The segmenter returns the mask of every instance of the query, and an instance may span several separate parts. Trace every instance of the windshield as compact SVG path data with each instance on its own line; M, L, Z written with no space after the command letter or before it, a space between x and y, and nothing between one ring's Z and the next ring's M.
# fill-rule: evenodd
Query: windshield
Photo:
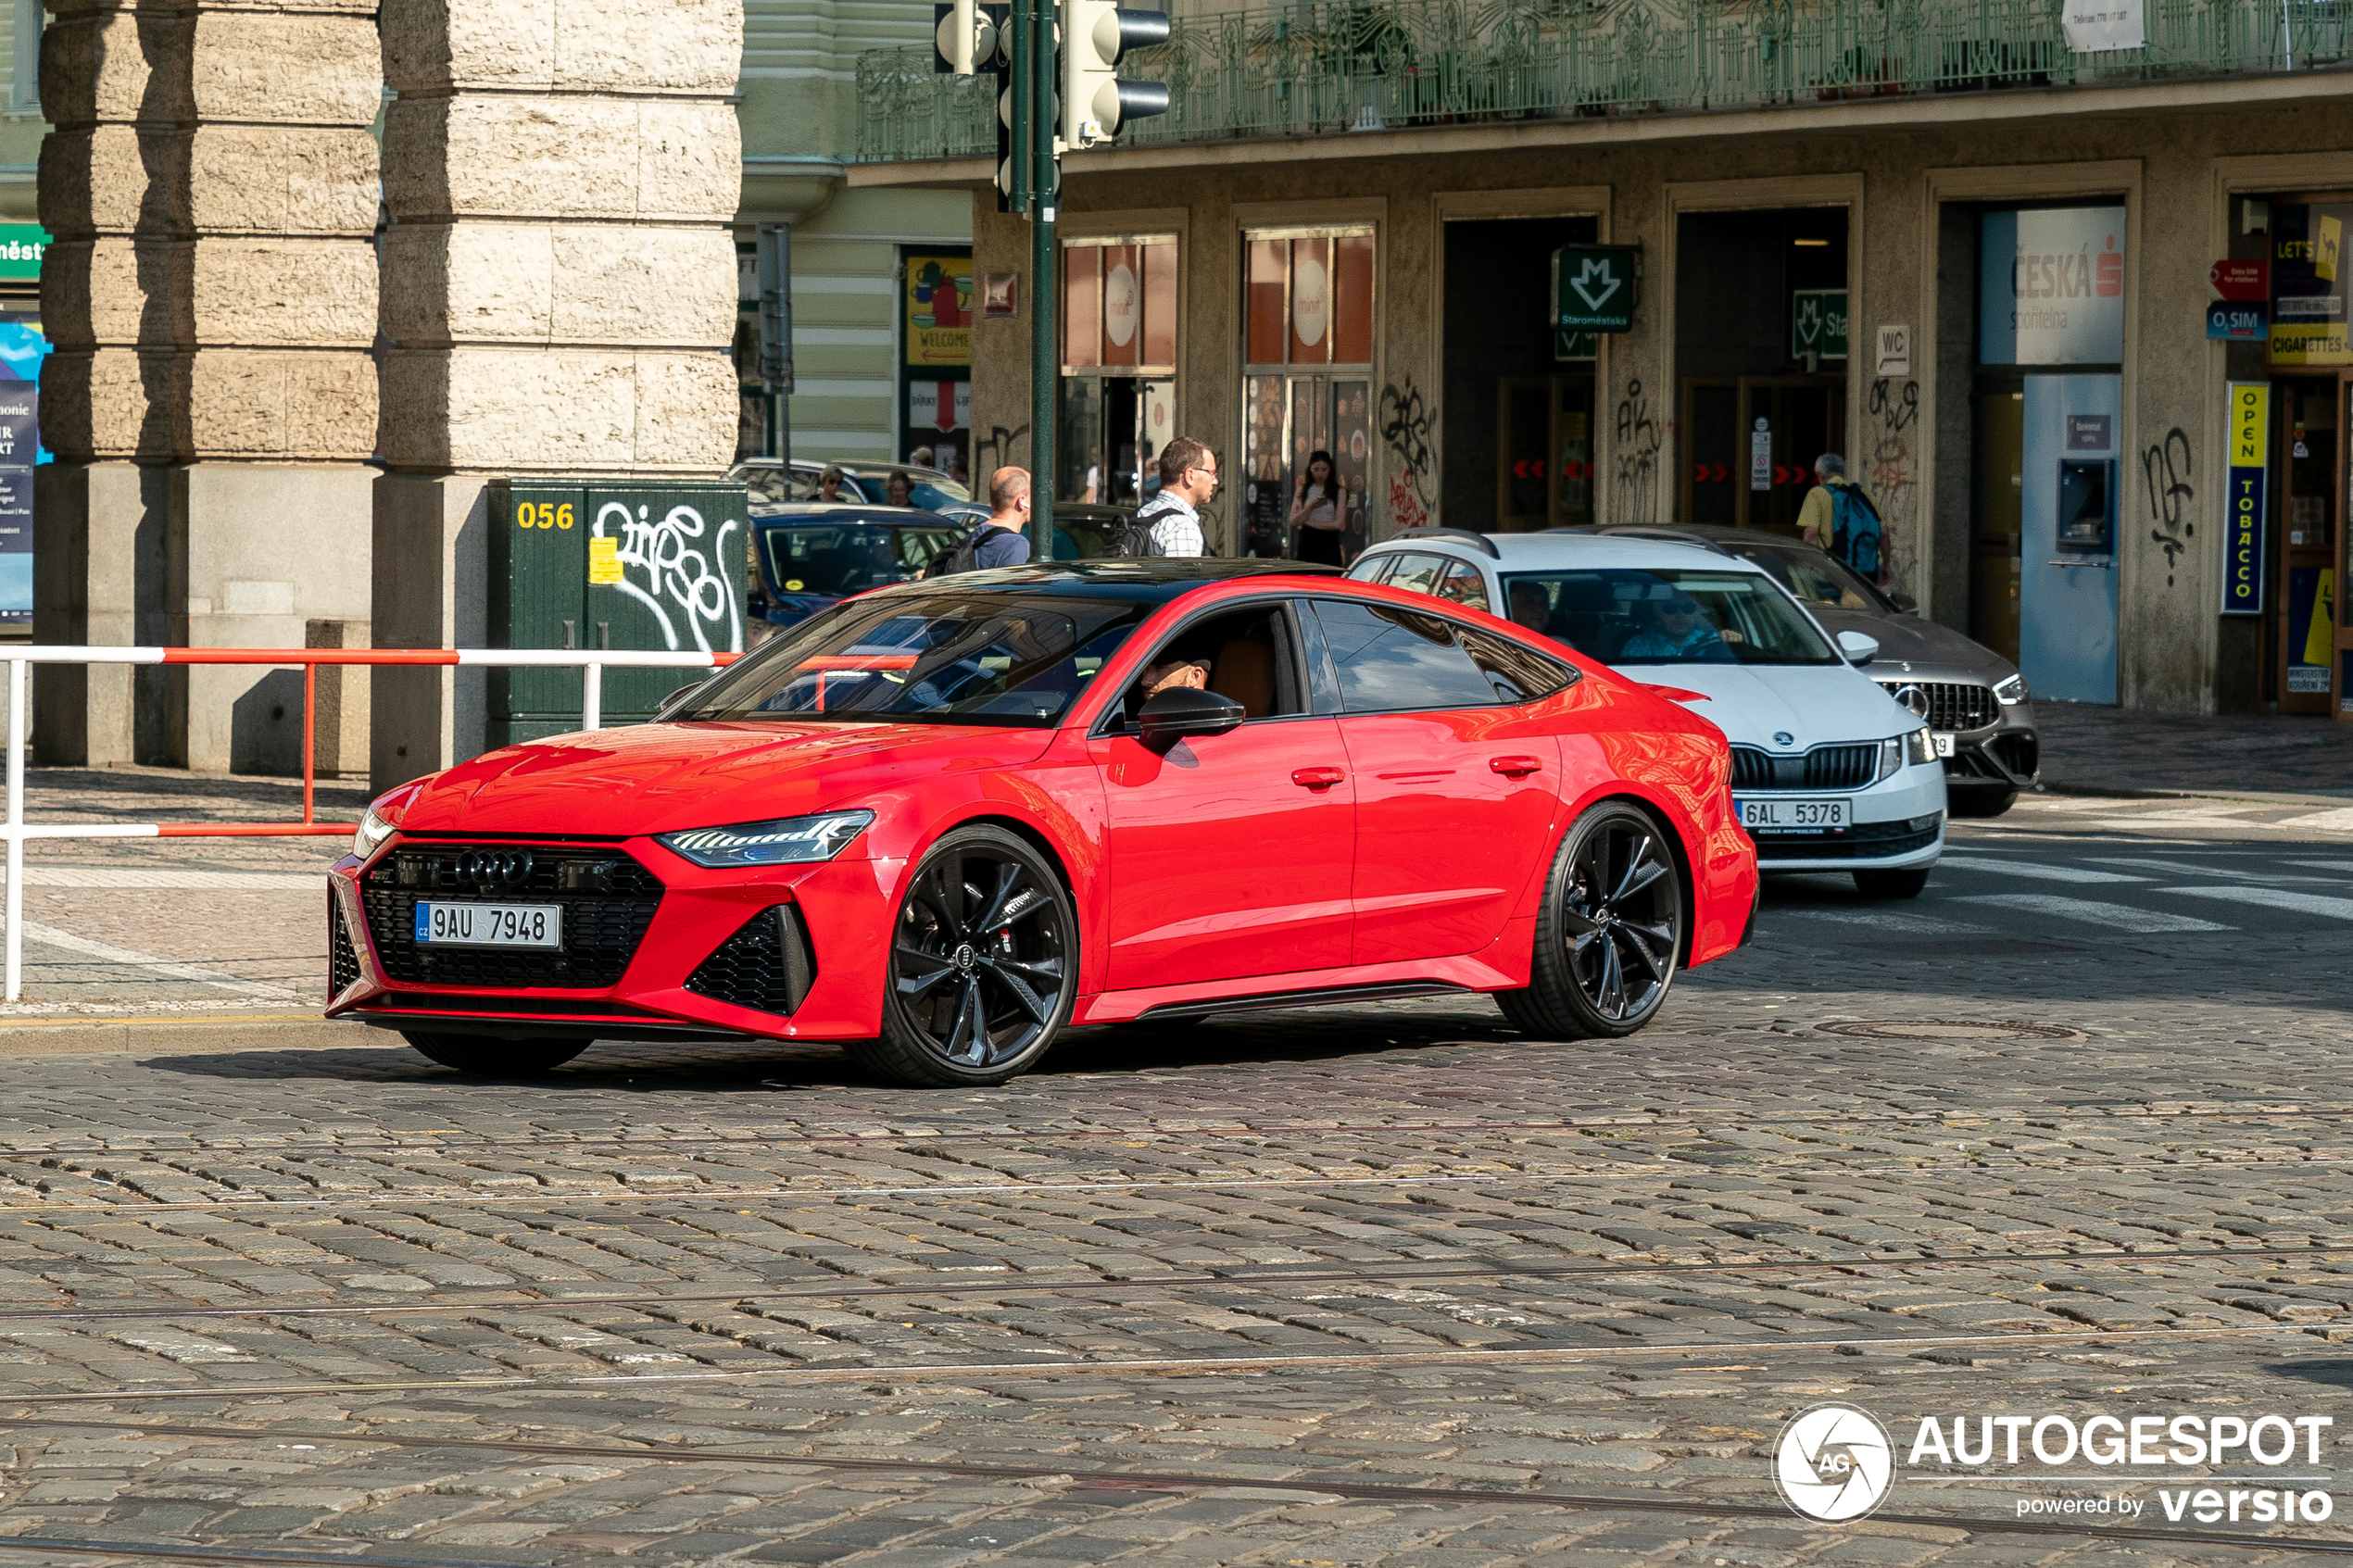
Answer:
M1778 546L1741 542L1725 545L1732 553L1760 567L1795 596L1807 603L1853 611L1894 613L1894 607L1843 563L1818 550L1793 546Z
M869 721L887 718L932 723L1045 727L1055 725L1151 607L1136 601L944 592L877 596L843 601L769 642L711 683L706 696L669 718L673 721L783 718Z
M1503 578L1509 618L1610 665L1711 662L1750 665L1825 665L1842 662L1815 627L1769 580L1755 572L1674 569L1514 572Z
M954 548L964 535L962 530L944 527L901 527L853 521L770 527L760 531L769 582L778 593L842 596L917 577L934 558Z

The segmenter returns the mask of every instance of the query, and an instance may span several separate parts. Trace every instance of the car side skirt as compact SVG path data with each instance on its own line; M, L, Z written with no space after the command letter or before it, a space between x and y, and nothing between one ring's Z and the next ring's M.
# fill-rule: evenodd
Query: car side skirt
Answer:
M1485 992L1526 985L1526 947L1519 947L1517 974L1501 967L1509 949L1499 945L1479 954L1237 978L1180 985L1105 992L1081 998L1073 1023L1096 1024L1265 1008L1326 1005L1394 996Z

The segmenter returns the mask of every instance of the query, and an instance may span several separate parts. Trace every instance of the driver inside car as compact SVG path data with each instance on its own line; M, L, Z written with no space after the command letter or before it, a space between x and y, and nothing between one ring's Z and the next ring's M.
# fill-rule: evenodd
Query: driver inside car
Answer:
M1637 602L1636 612L1643 623L1618 650L1619 659L1708 660L1730 659L1717 628L1708 621L1698 601L1679 588L1654 588L1652 596Z

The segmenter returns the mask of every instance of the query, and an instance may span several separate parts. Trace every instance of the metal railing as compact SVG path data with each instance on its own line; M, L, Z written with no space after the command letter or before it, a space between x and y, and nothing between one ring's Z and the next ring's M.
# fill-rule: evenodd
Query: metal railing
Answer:
M2353 54L2353 0L2146 0L2144 48L2073 54L2062 30L2059 0L1323 0L1314 3L1175 15L1170 41L1122 62L1122 74L1166 83L1171 110L1120 135L1121 144L1143 145L1289 137L1454 124L1714 109L2007 88L2108 85L2286 71L2338 63ZM928 46L870 51L858 57L858 157L876 162L993 154L995 78L935 75Z
M601 729L602 674L605 668L711 670L733 663L741 654L622 650L405 649L240 649L135 646L32 646L6 650L6 821L0 827L6 845L6 893L0 914L5 940L5 1001L19 1001L21 988L23 854L27 840L160 837L348 836L358 828L355 822L320 822L315 818L315 708L317 667L323 665L542 667L580 668L583 671L583 731ZM28 823L25 820L25 754L29 729L27 667L35 664L117 664L300 666L305 670L303 816L299 822L81 823Z

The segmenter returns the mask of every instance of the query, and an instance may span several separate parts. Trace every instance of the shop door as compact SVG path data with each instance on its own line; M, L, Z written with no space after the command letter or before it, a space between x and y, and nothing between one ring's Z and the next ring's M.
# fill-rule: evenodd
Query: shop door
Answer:
M1507 378L1498 382L1496 526L1508 533L1592 522L1592 374L1570 373L1543 378Z
M2041 375L2025 377L2022 402L2020 666L2036 695L2057 700L2111 704L2117 701L2118 591L2115 560L2120 490L2120 377L2114 375Z
M2275 673L2280 712L2325 716L2331 712L2337 578L2334 544L2338 532L2340 383L2296 378L2275 382L2274 437L2278 446L2273 471L2283 476L2275 538L2283 543L2274 600L2279 617Z
M2020 659L2024 394L2016 390L1988 390L1978 393L1975 426L1975 493L1972 535L1971 637L2015 664Z
M1681 478L1681 521L1767 529L1795 537L1797 514L1813 482L1812 464L1823 452L1843 452L1845 425L1843 376L1801 376L1724 379L1686 378L1681 388L1681 418L1691 441Z

